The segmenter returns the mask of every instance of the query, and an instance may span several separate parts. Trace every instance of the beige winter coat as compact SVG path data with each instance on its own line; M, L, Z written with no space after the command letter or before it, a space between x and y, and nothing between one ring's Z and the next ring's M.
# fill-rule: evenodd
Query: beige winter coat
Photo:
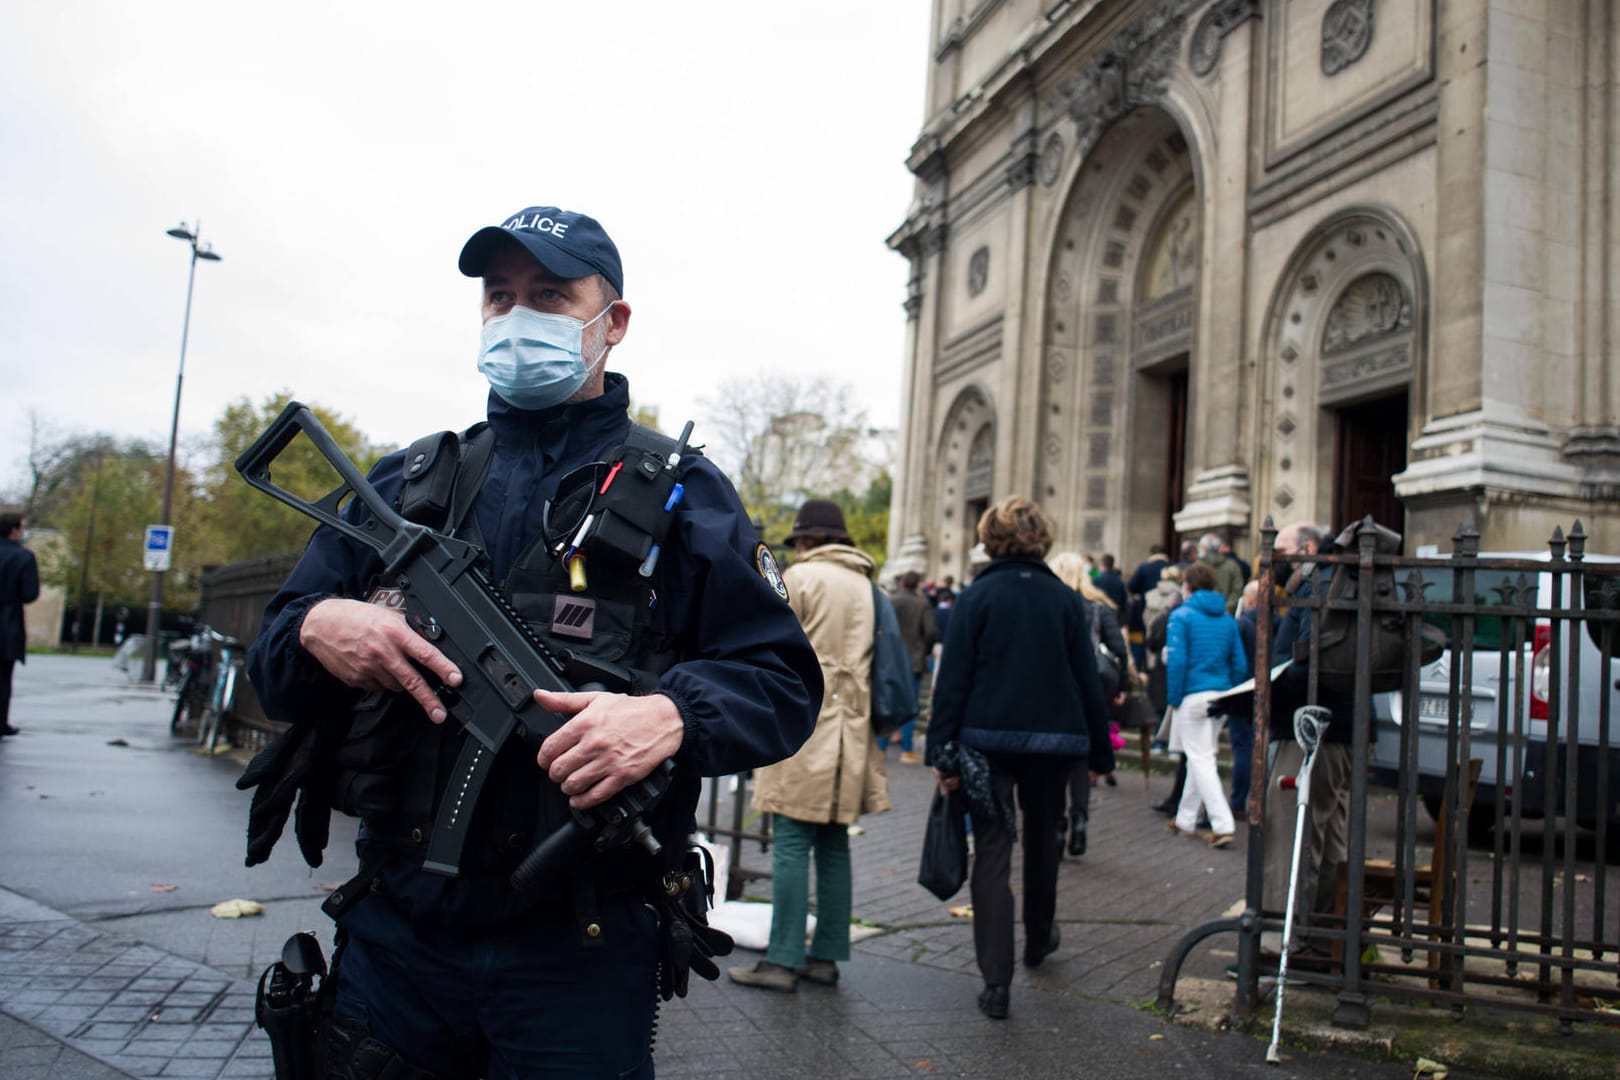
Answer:
M792 605L818 657L826 685L815 732L793 758L756 770L753 804L758 811L780 814L809 823L854 823L860 814L890 809L883 755L878 751L870 720L870 677L875 629L870 577L876 565L868 555L851 546L828 543L801 556L784 573Z

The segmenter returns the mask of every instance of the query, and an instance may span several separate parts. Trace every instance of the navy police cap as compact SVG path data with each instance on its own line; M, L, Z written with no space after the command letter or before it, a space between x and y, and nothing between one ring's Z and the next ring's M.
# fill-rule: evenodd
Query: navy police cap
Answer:
M598 222L587 215L545 206L527 208L511 216L501 225L482 228L467 241L459 257L459 270L468 277L481 277L491 256L508 239L517 241L549 271L565 280L600 274L619 295L623 295L622 267L616 247Z

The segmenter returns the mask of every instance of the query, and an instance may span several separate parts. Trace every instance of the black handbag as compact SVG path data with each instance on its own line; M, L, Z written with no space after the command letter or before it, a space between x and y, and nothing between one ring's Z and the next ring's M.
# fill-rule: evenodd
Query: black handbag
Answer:
M968 859L964 801L959 791L947 793L936 788L925 832L918 882L942 901L948 900L958 892L968 877Z

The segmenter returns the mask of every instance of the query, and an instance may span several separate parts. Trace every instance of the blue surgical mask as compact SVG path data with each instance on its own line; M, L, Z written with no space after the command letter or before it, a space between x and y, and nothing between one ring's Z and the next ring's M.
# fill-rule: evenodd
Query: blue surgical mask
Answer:
M508 403L523 410L540 410L566 402L584 385L592 373L583 356L583 331L611 310L611 304L588 323L563 315L542 313L517 305L506 314L492 318L484 324L478 366L495 392ZM591 366L605 357L606 348Z

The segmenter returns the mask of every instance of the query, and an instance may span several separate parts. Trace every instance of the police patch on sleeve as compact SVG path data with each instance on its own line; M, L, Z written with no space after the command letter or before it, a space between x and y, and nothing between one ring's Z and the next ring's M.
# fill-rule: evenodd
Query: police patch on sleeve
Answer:
M784 602L789 598L788 590L780 570L768 545L762 542L757 545L755 556L756 566L761 575Z

